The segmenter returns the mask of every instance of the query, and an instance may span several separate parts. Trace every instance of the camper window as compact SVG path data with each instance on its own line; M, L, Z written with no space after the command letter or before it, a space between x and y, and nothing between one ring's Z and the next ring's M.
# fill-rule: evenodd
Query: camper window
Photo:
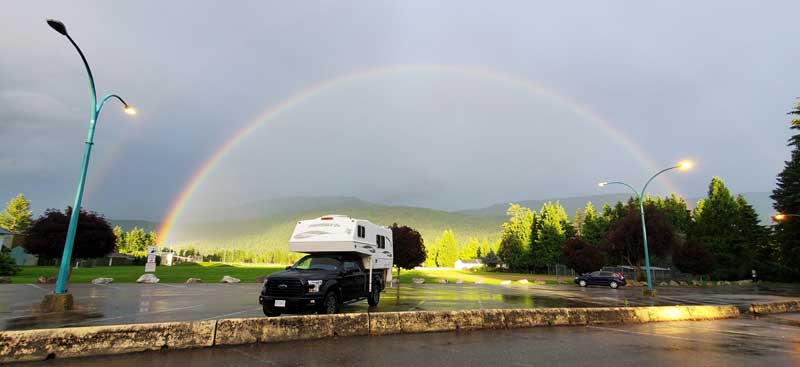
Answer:
M364 238L366 237L365 228L364 226L360 225L358 225L357 228L357 234L359 238Z
M376 238L376 243L377 247L381 249L385 248L385 237L380 235L377 235Z

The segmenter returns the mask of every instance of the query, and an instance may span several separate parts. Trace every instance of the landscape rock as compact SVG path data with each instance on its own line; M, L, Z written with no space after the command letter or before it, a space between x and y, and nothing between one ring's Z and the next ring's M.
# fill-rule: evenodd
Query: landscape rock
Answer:
M153 284L157 283L161 280L154 275L155 274L146 273L139 277L136 282L139 283Z
M522 284L527 284L530 282L526 279L521 279L517 281L519 282L517 283Z
M639 281L634 280L628 280L627 282L627 286L630 287L637 287L642 285L638 282Z
M203 283L202 279L200 278L188 278L186 282L187 283Z
M114 279L113 278L109 278L101 277L100 278L96 278L91 281L92 284L108 284L112 283Z
M724 285L730 285L732 284L728 281L724 281Z
M540 280L536 280L535 282L534 280L534 284L539 285L545 285L547 284L546 281Z
M263 284L265 280L268 276L264 275L266 276L260 276L256 277L256 283Z
M475 280L474 284L484 284L482 280L478 279L479 280Z
M463 284L463 280L461 279L456 279L455 282L457 284Z
M679 286L679 283L675 282L677 281L671 280L669 283L670 286L677 286L675 287Z
M412 282L415 284L423 284L425 283L425 279L423 278L413 278Z
M1 277L0 278L0 284L8 284L12 283L11 277L9 276L3 276Z
M239 283L241 282L241 280L237 278L225 275L221 280L220 282L222 283L226 283L230 284Z
M745 279L747 280L743 280L737 281L738 286L739 285L748 285L753 283L753 281L749 279Z
M40 276L39 278L38 276L37 283L40 284L54 284L56 281L56 276Z
M692 280L691 283L694 286L701 286L704 284L701 282L696 280Z
M511 283L511 281L509 280L504 280L506 281L502 281L501 280L500 285L510 285Z
M677 283L681 286L688 286L688 283L685 281L680 281Z
M717 286L721 286L725 284L721 281L717 281L716 284Z
M669 284L667 282L663 281L659 283L659 286L668 286Z
M389 286L391 287L395 287L400 285L400 280L398 279L394 279L390 282Z

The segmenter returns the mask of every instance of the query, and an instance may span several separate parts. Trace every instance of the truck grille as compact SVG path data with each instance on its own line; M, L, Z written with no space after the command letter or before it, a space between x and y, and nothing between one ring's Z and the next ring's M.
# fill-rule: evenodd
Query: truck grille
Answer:
M274 279L270 278L267 284L267 295L274 297L301 297L304 293L304 288L302 283L299 279L283 278L276 278Z

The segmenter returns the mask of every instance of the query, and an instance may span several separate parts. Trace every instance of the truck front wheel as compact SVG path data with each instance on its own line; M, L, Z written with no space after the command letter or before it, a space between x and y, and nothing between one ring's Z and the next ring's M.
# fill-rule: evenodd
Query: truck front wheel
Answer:
M380 288L380 284L373 284L372 291L368 297L368 302L369 306L373 306L371 307L377 306L380 300L381 289Z
M262 306L265 316L270 317L280 316L280 313L275 312L270 309L269 306L265 305Z
M329 291L325 296L322 309L322 313L329 314L334 314L338 313L339 309L339 303L336 295L334 291Z

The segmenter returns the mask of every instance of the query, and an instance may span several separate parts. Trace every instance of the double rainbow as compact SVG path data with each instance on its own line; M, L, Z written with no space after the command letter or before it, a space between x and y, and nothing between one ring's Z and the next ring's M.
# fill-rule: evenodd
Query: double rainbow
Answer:
M385 67L360 70L320 82L305 88L279 103L265 110L255 119L238 130L207 159L193 175L170 206L167 216L158 230L159 243L165 244L172 230L195 192L209 175L226 156L252 133L266 123L286 111L302 104L306 101L333 89L358 81L372 78L404 73L421 72L430 72L479 78L508 84L525 90L530 93L550 99L568 108L574 113L591 123L602 128L610 137L623 146L645 167L651 171L656 171L658 166L651 161L643 149L602 117L570 98L521 77L493 70L459 65L397 65ZM677 192L673 184L666 180L666 184L670 191Z

